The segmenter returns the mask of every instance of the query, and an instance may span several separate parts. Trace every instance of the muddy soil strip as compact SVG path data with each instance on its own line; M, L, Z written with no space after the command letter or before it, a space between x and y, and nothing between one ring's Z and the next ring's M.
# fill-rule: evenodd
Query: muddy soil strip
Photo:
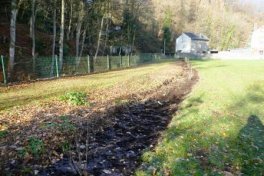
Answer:
M51 175L87 175L104 176L108 175L115 176L132 175L139 166L141 161L140 158L145 150L153 149L157 143L161 134L167 127L170 122L173 115L176 111L179 103L181 102L185 95L189 93L192 87L198 79L197 72L193 72L190 80L189 77L190 72L186 65L182 62L183 72L180 79L172 79L165 82L160 88L145 96L145 99L140 101L134 100L124 105L117 106L107 114L108 122L110 118L111 123L101 129L98 127L93 126L92 128L99 128L96 132L87 133L87 128L91 128L91 124L85 125L80 133L76 147L71 153L53 165L41 171L39 174L44 176Z

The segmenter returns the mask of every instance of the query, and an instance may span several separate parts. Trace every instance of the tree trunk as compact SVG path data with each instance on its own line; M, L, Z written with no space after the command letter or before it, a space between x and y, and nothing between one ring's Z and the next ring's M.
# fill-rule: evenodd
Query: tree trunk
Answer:
M35 26L36 10L35 6L36 4L36 0L32 0L32 18L31 16L32 22L31 21L32 25L31 23L32 30L31 28L32 36L32 57L33 65L32 63L33 70L33 74L35 74L36 61L35 48Z
M54 74L54 68L55 58L56 42L56 35L57 31L56 22L56 18L57 14L56 9L56 0L54 0L53 13L53 38L52 53L52 58L51 67L50 76L52 77Z
M131 53L133 53L135 44L136 34L136 29L134 29L133 36L131 49Z
M79 7L80 7L80 12L78 16L78 19L76 31L76 44L75 42L76 46L76 58L80 57L79 56L79 52L80 40L81 31L83 20L83 2L79 2L81 3Z
M67 34L66 38L67 36L67 40L71 39L70 38L71 31L72 25L72 21L73 9L73 5L72 0L70 0L70 9L69 24Z
M87 26L86 28L87 25L86 25L84 30L83 33L82 37L81 48L79 56L80 59L81 58L83 54L83 50L86 36L86 30ZM79 58L79 62L77 66L79 66L80 62L80 60Z
M164 44L163 49L163 53L165 56L166 52L166 39L164 39L164 41L163 46Z
M79 57L79 46L81 31L82 25L81 21L78 25L77 23L76 36L76 44L75 42L76 48L76 57Z
M104 15L101 20L101 25L98 37L97 46L97 47L94 59L96 61L99 51L101 39L102 33L104 22Z
M75 65L76 63L76 69L79 65L80 61L80 39L81 31L83 23L84 15L84 3L82 2L80 2L80 4L79 8L80 12L79 14L77 26L76 31L76 61ZM86 30L85 28L84 30Z
M76 69L79 65L80 61L80 51L79 53L80 49L80 39L82 24L82 22L78 22L76 32L76 61L75 65L76 63Z
M110 11L111 7L111 3L109 0L107 3L107 9L108 17L106 23L106 34L103 50L104 54L107 54L106 49L107 45L109 41L109 22L110 22L109 18L112 19L112 16Z
M64 29L65 25L64 27L65 23L65 0L61 0L61 20L60 35L60 40L59 44L60 42L59 55L59 67L61 72L62 68L63 60L63 56L64 52L63 54L64 40Z
M10 40L9 57L9 67L8 78L12 80L14 68L15 56L15 52L16 36L16 25L17 11L17 0L12 0L11 3L11 11L10 28Z
M106 53L105 51L109 40L109 36L108 32L109 28L109 19L107 19L106 33L106 38L104 43L103 52Z
M30 18L29 24L30 22L30 37L32 40L32 15Z
M128 17L129 15L128 19L127 24L128 22L127 27L127 46L130 46L132 42L131 37L131 14L129 9L131 9L129 7L128 0L126 0L126 5L125 9L128 13Z

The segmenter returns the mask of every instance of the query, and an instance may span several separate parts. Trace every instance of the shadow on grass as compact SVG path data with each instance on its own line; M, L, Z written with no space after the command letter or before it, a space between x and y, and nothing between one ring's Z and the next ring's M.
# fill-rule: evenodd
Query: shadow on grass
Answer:
M264 127L261 120L260 120L258 116L254 115L251 115L248 119L247 123L240 131L237 140L238 144L237 142L239 148L240 158L242 165L241 172L246 175L263 175L264 173L263 161L264 159Z
M199 134L199 136L203 136L203 132L201 129L195 130L190 127L189 128L179 129L175 126L169 129L165 138L163 141L163 149L157 149L155 156L147 154L144 165L140 169L147 173L146 175L154 173L157 175L202 175L206 174L213 175L233 175L262 176L264 173L263 163L264 157L264 145L263 141L264 131L264 127L258 116L253 115L248 118L248 122L239 132L238 136L235 138L226 138L220 135L216 135L209 137L205 136L197 139L192 139L188 137L194 133ZM170 157L178 152L186 153L180 157ZM200 126L204 124L201 122L194 125ZM178 143L173 144L172 140L179 141ZM172 158L174 162L171 162Z
M235 175L260 176L264 175L264 169L263 165L264 157L264 127L262 122L263 118L259 113L258 109L264 100L264 93L263 86L257 84L253 84L246 89L246 94L236 98L230 106L225 109L228 113L214 113L206 118L198 106L204 102L203 95L188 99L187 104L183 106L181 115L176 116L173 124L165 133L162 143L160 143L155 151L149 151L143 155L144 164L138 171L138 176L145 175L175 175ZM250 114L248 117L244 114ZM242 116L237 114L243 113Z

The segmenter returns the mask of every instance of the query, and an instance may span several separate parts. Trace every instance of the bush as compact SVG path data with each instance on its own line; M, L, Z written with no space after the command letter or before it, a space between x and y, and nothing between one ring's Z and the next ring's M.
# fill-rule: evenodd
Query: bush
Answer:
M88 104L87 100L87 96L86 93L80 92L68 92L70 93L66 93L63 97L62 95L61 100L68 102L70 104L79 106L80 105L86 105Z

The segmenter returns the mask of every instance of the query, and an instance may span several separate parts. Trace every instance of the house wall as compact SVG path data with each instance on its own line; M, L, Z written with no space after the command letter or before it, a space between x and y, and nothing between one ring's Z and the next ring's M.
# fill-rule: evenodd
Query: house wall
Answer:
M181 36L176 39L176 45L175 49L176 53L180 53L178 52L185 53L190 53L191 51L191 45L192 41L191 40L187 35L183 34Z
M258 52L262 51L263 53L264 49L264 27L263 27L259 29L254 31L252 36L251 43L251 48L254 50L252 51Z
M208 42L204 41L193 40L191 46L191 53L202 53L207 52L209 48L208 46Z

